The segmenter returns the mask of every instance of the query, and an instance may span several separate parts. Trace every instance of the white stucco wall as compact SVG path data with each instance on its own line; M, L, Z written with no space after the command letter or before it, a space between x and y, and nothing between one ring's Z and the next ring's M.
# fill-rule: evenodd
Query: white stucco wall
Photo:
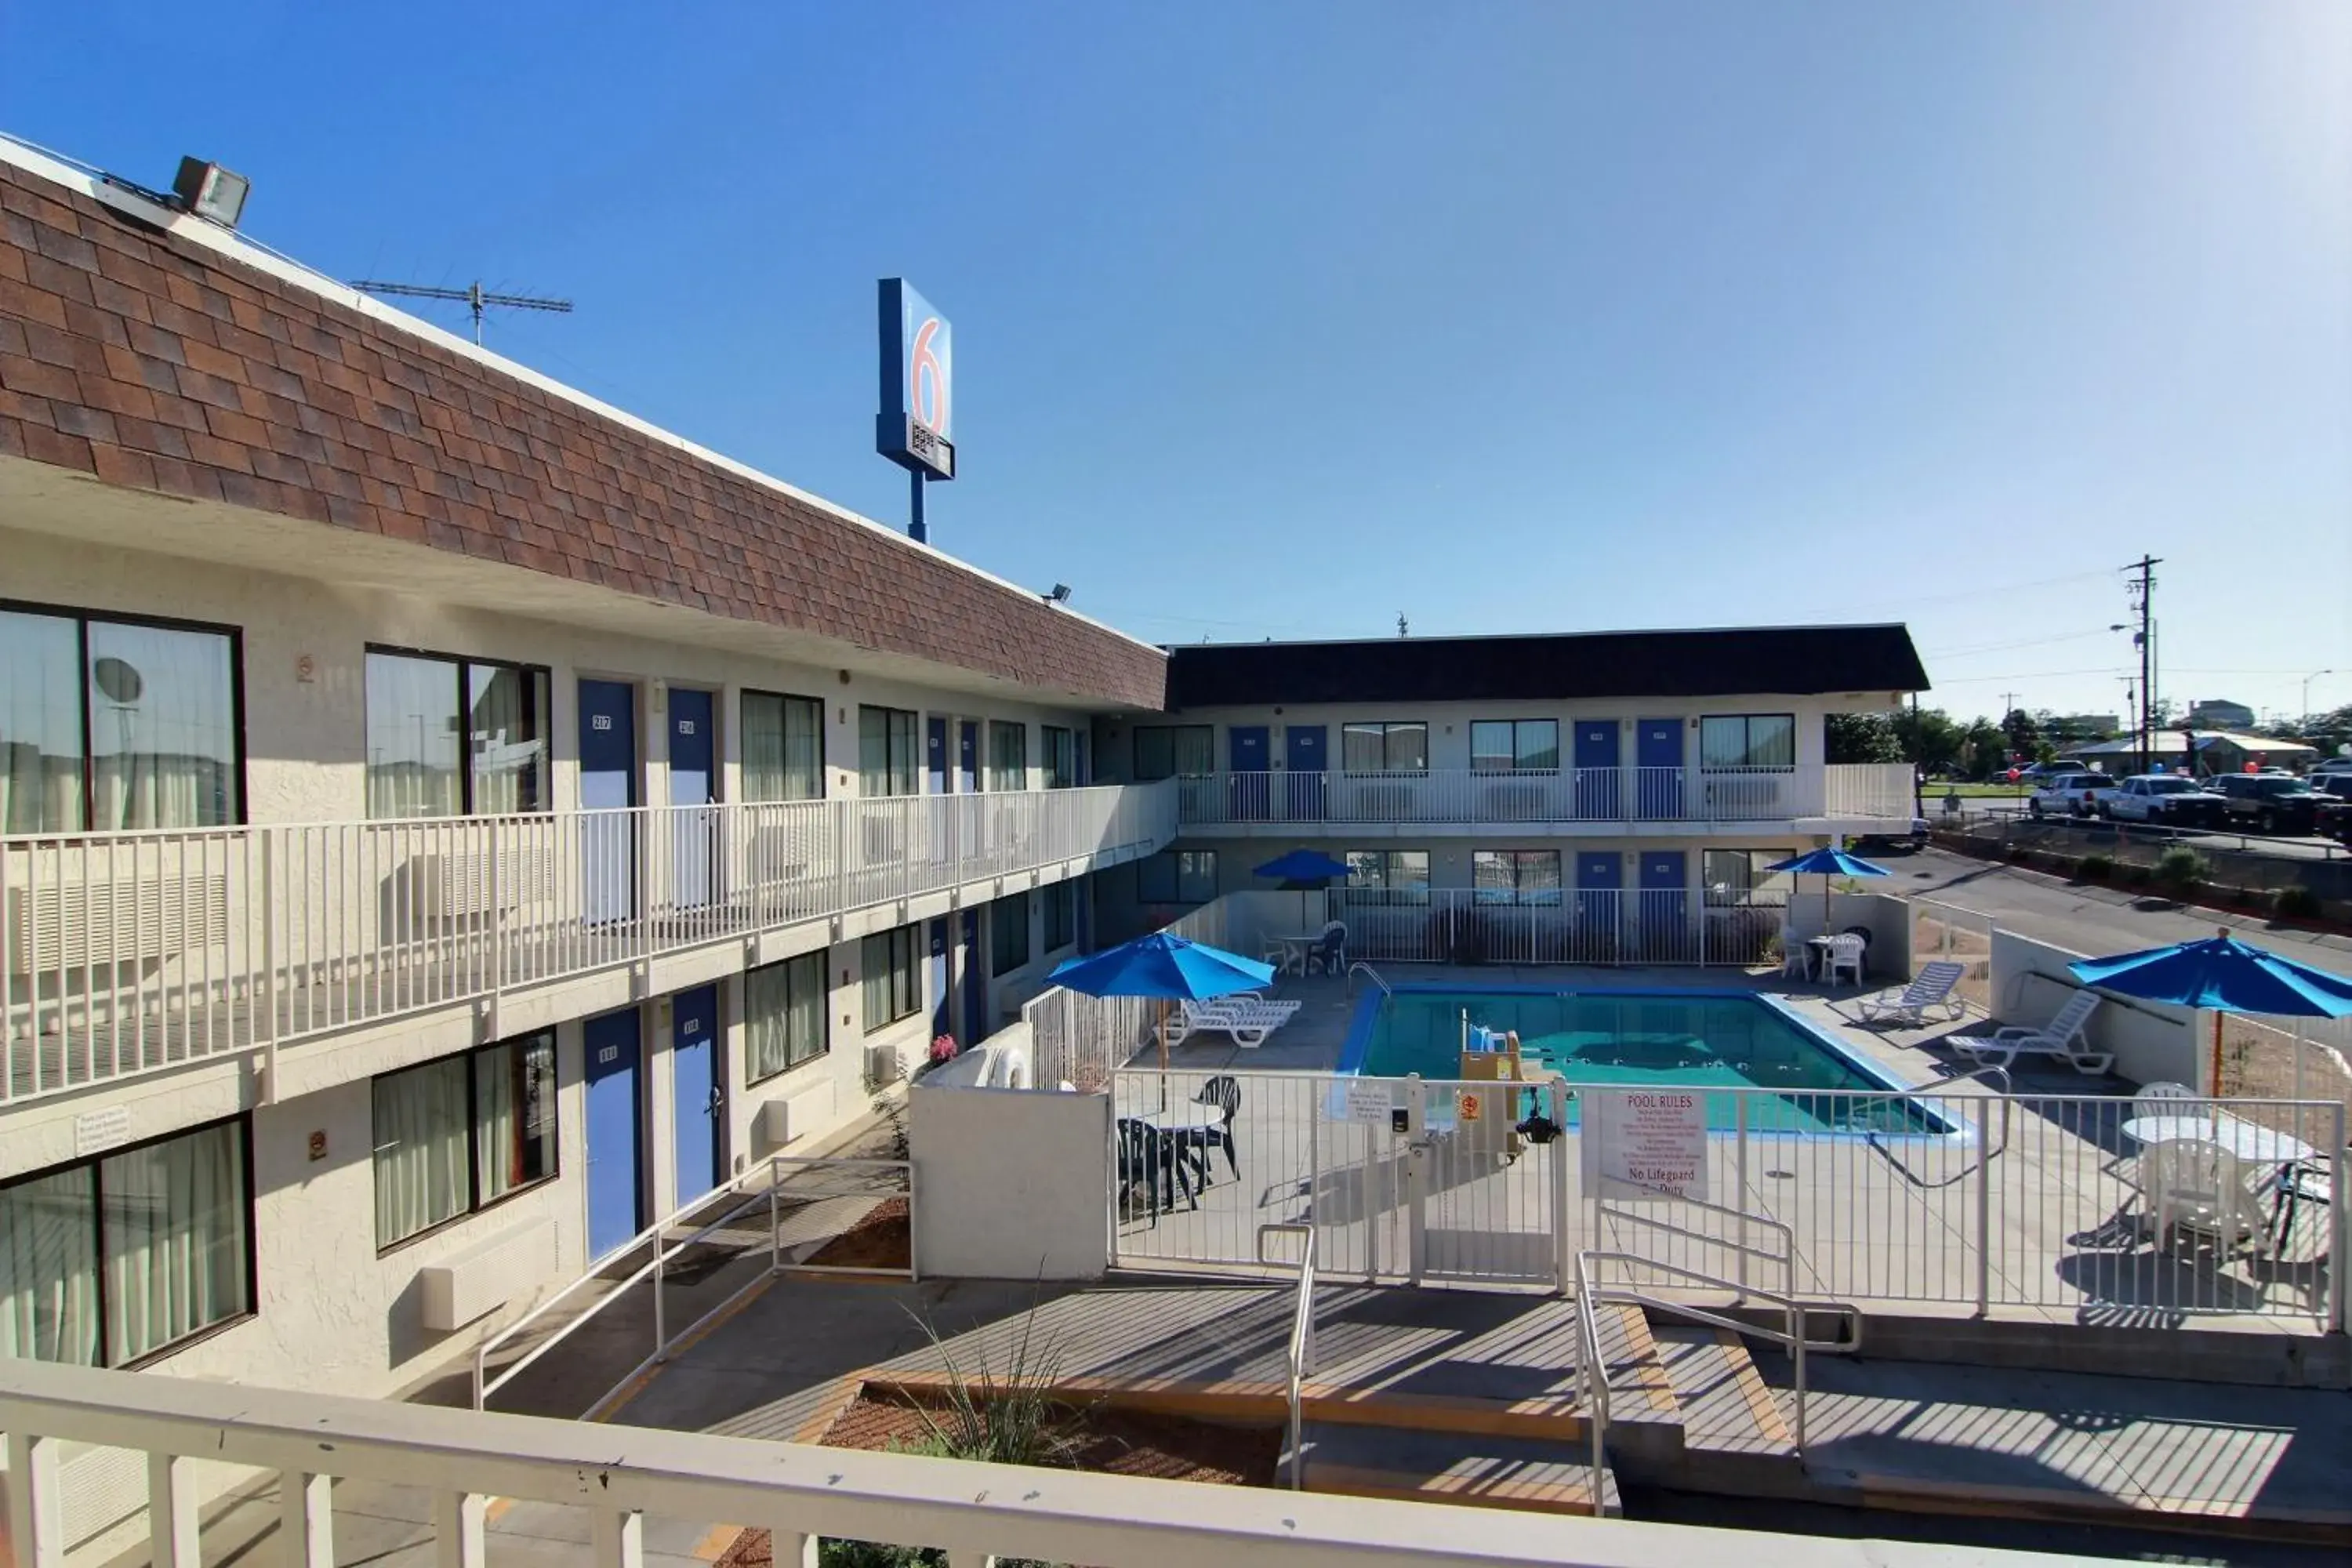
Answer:
M943 1088L919 1082L909 1090L909 1140L917 1192L914 1245L917 1266L926 1278L1084 1279L1100 1278L1108 1269L1109 1237L1106 1201L1110 1121L1108 1096L1034 1090Z
M2085 1026L2085 1035L2096 1049L2115 1053L2114 1073L2133 1083L2168 1081L2201 1088L2211 1074L2200 1048L2199 1012L2156 1003L2105 998ZM1997 929L1991 936L1991 986L1995 1007L2001 1023L2029 1026L2048 1021L2080 986L2066 967L2085 955Z

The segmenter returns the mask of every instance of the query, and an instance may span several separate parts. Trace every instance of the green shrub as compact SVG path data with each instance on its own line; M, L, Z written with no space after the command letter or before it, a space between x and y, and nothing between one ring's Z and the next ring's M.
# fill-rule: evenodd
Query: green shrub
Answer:
M2115 862L2111 857L2103 853L2092 853L2084 857L2077 865L2076 873L2083 880L2103 881L2108 879L2115 872Z
M2133 887L2146 887L2154 880L2154 873L2152 868L2146 864L2137 862L2125 862L2120 866L2117 879L2124 885Z
M2294 919L2317 919L2321 913L2321 901L2317 894L2306 886L2295 885L2280 889L2276 896L2275 908L2278 915Z
M2178 846L2165 850L2155 867L2155 879L2168 889L2184 891L2195 889L2206 881L2209 868L2205 860L2194 850L2184 846Z

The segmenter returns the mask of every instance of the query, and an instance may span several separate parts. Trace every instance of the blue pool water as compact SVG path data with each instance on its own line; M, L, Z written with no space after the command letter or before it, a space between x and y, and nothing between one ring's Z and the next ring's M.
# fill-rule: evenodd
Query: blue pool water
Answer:
M1472 1024L1519 1034L1523 1058L1550 1068L1570 1083L1685 1089L1764 1089L1773 1093L1748 1098L1751 1130L1937 1134L1955 1132L1958 1124L1911 1098L1887 1094L1904 1087L1841 1050L1834 1042L1769 999L1747 993L1399 989L1391 996L1371 990L1360 1002L1340 1063L1340 1071L1375 1077L1457 1078L1464 1011ZM1737 1095L1708 1095L1708 1124L1727 1131L1737 1125Z

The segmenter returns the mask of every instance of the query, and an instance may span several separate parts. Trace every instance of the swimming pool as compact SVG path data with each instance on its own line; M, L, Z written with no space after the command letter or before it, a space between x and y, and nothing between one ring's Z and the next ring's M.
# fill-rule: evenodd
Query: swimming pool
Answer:
M1948 1135L1960 1131L1960 1121L1928 1107L1883 1071L1844 1052L1835 1041L1771 998L1748 992L1432 988L1399 987L1391 994L1370 990L1360 1002L1339 1064L1342 1074L1450 1079L1458 1076L1462 1020L1520 1035L1523 1058L1556 1070L1570 1084L1768 1090L1748 1096L1748 1125L1755 1131ZM1708 1094L1708 1126L1728 1131L1738 1124L1739 1094Z

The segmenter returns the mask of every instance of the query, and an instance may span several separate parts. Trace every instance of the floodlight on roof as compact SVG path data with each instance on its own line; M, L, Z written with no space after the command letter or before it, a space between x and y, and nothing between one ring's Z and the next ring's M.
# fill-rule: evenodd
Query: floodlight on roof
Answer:
M173 183L173 191L184 210L232 229L236 227L250 191L250 181L219 164L184 155Z

